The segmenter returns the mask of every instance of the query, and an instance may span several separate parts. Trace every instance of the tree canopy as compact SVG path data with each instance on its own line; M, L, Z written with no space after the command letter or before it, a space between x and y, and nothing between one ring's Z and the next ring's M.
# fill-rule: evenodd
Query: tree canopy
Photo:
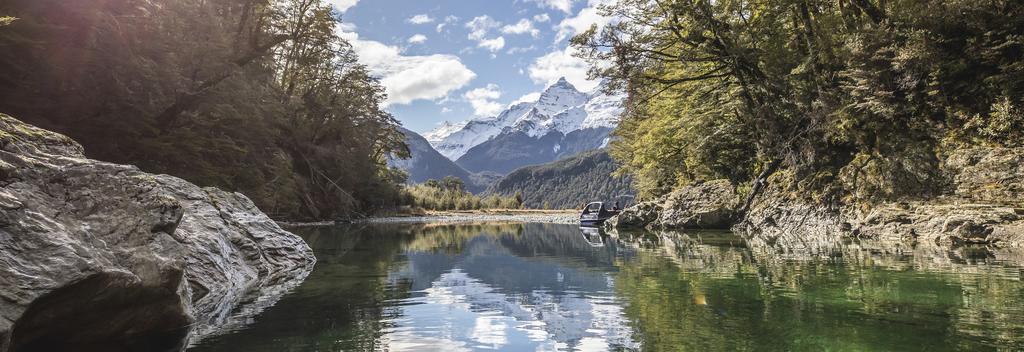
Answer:
M651 198L693 179L726 178L742 183L780 165L794 172L794 187L828 200L843 196L864 201L930 194L939 183L937 171L945 151L971 145L1024 146L1024 93L1024 3L1010 0L974 1L892 0L620 0L602 8L605 15L618 19L602 29L594 28L572 39L581 56L593 62L591 75L609 80L609 87L629 93L627 116L617 131L611 154L624 163L620 172L632 174L642 196Z
M136 165L145 170L176 175L205 186L216 186L245 193L269 214L293 218L331 218L398 202L401 174L387 168L384 156L409 154L394 117L380 109L385 96L382 86L357 61L351 46L338 35L339 17L324 0L9 0L0 5L0 14L13 17L0 32L0 110L39 126L66 134L82 143L92 158Z

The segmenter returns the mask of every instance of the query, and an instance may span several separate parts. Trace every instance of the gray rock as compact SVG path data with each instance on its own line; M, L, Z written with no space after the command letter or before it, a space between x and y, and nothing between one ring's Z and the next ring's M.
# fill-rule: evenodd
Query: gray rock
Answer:
M827 205L800 198L781 187L789 182L785 171L773 176L764 192L756 197L744 220L733 229L743 232L754 246L774 248L785 251L803 251L818 248L834 248L851 239L867 239L888 243L892 248L922 245L949 247L964 244L983 244L995 247L1024 247L1024 208L1021 203L1024 198L1024 148L973 148L953 152L944 163L944 170L950 181L945 195L928 199L899 202L886 202L875 204L845 204Z
M65 136L33 127L0 113L0 310L0 351L29 350L182 350L189 333L196 330L193 339L214 331L243 300L274 292L273 287L305 278L315 261L312 252L302 239L280 228L242 195L196 186L172 176L147 174L134 167L85 159L82 147Z
M980 203L1008 204L1019 206L1024 206L1024 163L1024 148L987 148L977 147L955 151L945 160L944 169L953 184L953 194L958 198Z
M732 226L735 216L735 211L739 203L739 198L729 180L713 180L684 187L669 194L664 200L658 222L660 228L677 228L726 229Z
M611 228L619 228L623 229L632 228L643 228L656 223L662 208L658 202L642 202L625 209L619 214L609 219L605 222L605 226Z
M695 229L728 229L734 222L736 209L739 203L739 198L730 182L726 180L714 180L705 182L699 182L681 188L663 197L657 201L640 203L626 209L621 213L606 222L606 226L614 228L626 228Z

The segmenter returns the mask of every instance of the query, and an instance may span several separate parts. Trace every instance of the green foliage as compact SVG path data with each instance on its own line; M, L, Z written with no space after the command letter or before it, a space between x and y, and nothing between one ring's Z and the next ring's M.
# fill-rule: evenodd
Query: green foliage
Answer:
M4 3L3 10L19 18L0 32L0 110L39 126L66 134L82 143L92 158L137 165L146 171L176 175L204 186L215 186L247 194L263 210L275 216L297 219L326 219L398 204L402 176L386 167L386 155L405 156L408 152L396 121L379 107L385 98L382 86L358 62L349 44L337 35L338 20L325 0L281 0L138 1L128 0L13 0Z
M428 210L468 210L491 209L520 209L523 205L521 195L505 196L491 195L484 197L477 196L465 190L465 186L462 180L456 177L448 176L441 180L430 179L421 184L409 186L405 189L406 195L405 202L410 205Z
M608 25L603 31L591 30L572 39L582 56L595 62L591 74L611 81L609 87L629 93L627 116L616 132L612 153L622 164L621 173L631 174L642 197L657 196L693 179L728 178L736 182L749 180L774 160L795 172L795 187L824 198L838 196L864 200L877 200L934 194L943 183L937 171L943 150L974 145L1018 147L1024 145L1024 93L1024 2L1005 0L990 1L868 0L831 1L707 0L619 0L602 10L630 20Z
M485 193L517 197L521 198L525 207L535 209L579 209L581 205L591 201L619 201L623 207L634 199L634 192L630 186L630 178L611 175L618 167L605 150L597 150L583 153L546 164L523 167L511 173L491 186Z

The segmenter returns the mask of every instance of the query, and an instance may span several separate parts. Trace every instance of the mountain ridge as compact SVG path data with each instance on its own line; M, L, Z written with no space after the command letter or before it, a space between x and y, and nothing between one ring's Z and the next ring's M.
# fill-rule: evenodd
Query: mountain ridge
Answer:
M626 206L632 203L636 193L632 186L630 178L611 176L618 166L605 149L597 149L583 152L551 162L543 164L526 166L515 170L488 187L484 194L509 195L518 193L522 194L525 208L534 208L575 209L582 204L591 201L620 202L620 206Z
M622 109L623 96L608 95L603 92L603 83L594 91L587 93L579 91L563 77L545 89L535 101L529 101L512 104L498 115L491 117L481 117L454 123L447 121L437 128L423 134L436 150L453 161L457 161L472 149L501 135L522 132L533 138L541 138L555 131L567 135L574 131L593 128L613 128L617 126Z
M406 142L410 150L410 159L400 159L392 158L388 160L389 166L401 169L409 173L407 182L416 183L422 183L430 179L440 180L446 176L453 176L463 180L467 190L473 193L478 193L486 189L489 184L494 181L492 176L478 173L471 173L435 150L424 137L403 127L398 128L406 137Z

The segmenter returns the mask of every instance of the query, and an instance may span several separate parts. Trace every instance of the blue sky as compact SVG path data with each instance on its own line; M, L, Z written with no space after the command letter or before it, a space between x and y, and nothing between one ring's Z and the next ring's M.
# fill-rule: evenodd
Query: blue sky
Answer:
M534 96L548 84L563 76L583 91L593 88L597 83L586 79L586 63L571 56L568 38L593 24L604 25L608 20L598 15L597 6L604 0L328 0L342 15L341 34L352 43L362 62L381 80L389 94L387 109L409 129L419 132L430 131L442 121L460 121L479 116L492 116L513 102Z

